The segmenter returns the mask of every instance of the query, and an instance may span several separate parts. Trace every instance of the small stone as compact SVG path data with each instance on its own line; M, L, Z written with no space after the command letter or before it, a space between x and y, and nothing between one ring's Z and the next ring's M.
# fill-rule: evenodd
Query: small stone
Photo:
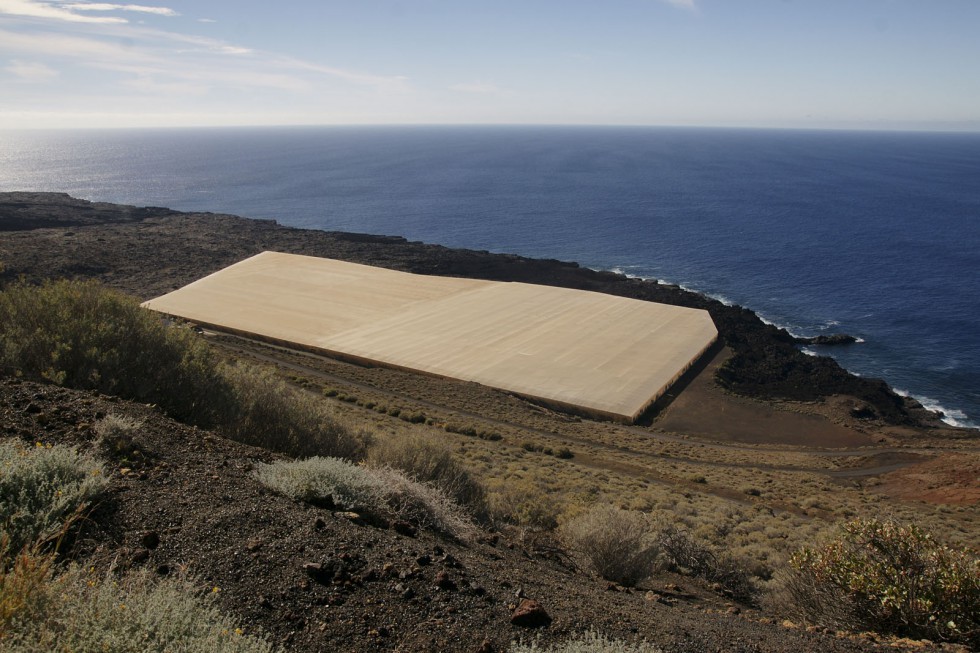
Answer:
M478 648L477 653L495 653L496 650L494 646L492 641L488 638L484 638L479 649Z
M415 597L416 595L415 591L410 587L406 587L401 593L400 595L403 600L409 600Z
M450 578L448 573L444 570L437 572L434 580L435 584L439 589L447 591L456 591L457 587L456 583Z
M333 578L335 569L331 566L325 566L320 563L314 563L310 562L303 565L303 569L309 577L318 583L323 584L330 583Z
M147 549L140 549L134 553L131 560L133 564L139 564L144 562L148 560L150 554Z
M727 614L737 615L741 613L741 609L737 606L730 606L726 609Z
M313 529L317 531L324 529L326 526L326 522L322 516L317 516L314 521L313 525Z
M361 576L361 582L366 583L377 581L379 578L379 574L374 568L370 569Z
M431 556L424 554L416 558L416 563L420 566L425 566L430 565L432 561Z
M355 512L346 511L344 512L339 512L333 513L338 517L349 521L357 525L364 525L365 523L361 515Z
M262 540L255 538L250 538L246 543L246 549L251 552L253 552L261 548L263 544Z
M534 628L548 626L552 620L545 610L537 601L530 599L523 599L513 612L510 619L511 623L518 626L530 628Z

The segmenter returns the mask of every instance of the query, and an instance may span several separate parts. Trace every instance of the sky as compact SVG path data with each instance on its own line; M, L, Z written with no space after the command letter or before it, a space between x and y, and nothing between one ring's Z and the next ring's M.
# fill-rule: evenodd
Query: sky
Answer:
M138 0L131 4L68 0L0 0L0 128L73 128L250 125L393 124L521 124L688 125L756 127L980 130L980 0L278 0Z

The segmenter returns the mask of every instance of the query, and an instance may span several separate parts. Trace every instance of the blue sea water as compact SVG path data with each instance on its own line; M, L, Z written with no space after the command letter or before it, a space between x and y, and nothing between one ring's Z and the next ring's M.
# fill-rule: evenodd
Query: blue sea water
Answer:
M808 353L834 356L844 367L863 376L878 377L943 413L950 424L978 426L980 411L980 134L652 128L535 127L325 127L51 132L0 132L0 190L60 191L88 199L271 218L298 227L390 234L446 245L576 261L583 265L672 282L757 311L762 317L801 336L845 331L863 340L850 347L809 348Z

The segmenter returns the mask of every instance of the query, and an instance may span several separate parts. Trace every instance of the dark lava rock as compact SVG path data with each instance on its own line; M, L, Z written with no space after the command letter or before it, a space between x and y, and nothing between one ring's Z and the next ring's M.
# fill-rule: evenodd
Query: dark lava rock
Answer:
M798 344L817 345L831 346L853 344L857 342L857 338L853 336L845 334L833 334L831 335L823 335L812 337L799 337L795 339Z
M530 599L524 599L513 612L510 620L512 624L523 627L532 628L544 627L550 625L552 619L544 609L537 601Z

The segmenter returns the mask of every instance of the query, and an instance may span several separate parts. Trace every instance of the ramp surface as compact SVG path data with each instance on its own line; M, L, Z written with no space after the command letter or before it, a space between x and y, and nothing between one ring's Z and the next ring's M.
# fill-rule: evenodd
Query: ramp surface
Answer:
M575 410L633 421L706 351L718 336L708 312L590 292L536 285L417 275L328 259L271 252L264 252L144 304L147 308L210 326L299 345L329 354L475 382Z

